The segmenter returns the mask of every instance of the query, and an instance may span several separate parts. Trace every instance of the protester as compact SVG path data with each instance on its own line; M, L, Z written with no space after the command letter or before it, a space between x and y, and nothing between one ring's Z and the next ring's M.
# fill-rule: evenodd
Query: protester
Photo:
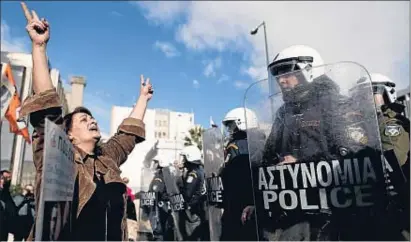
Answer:
M35 213L35 208L34 189L33 185L29 184L24 187L24 188L21 194L17 194L13 199L16 205L17 209L17 213L16 222L14 225L14 241L20 241L27 238L30 232L31 227L33 226Z
M13 224L15 223L16 213L16 206L11 196L10 191L11 179L11 175L10 171L6 170L2 170L0 173L0 221L1 225L0 232L0 241L7 241L9 233L12 233L13 229Z
M50 76L47 57L47 45L50 35L50 25L44 18L40 20L35 11L30 12L24 3L21 3L28 23L26 28L32 43L33 72L32 79L32 85L34 94L25 100L20 113L22 117L30 116L30 121L34 129L32 138L33 144L33 159L36 170L36 202L38 203L41 191L40 187L42 179L45 122L46 118L58 125L64 129L75 148L75 162L76 178L73 198L72 221L71 226L65 226L59 236L58 240L127 241L126 210L126 187L120 176L120 167L137 144L145 140L145 125L143 121L148 102L152 98L153 88L148 79L141 76L140 95L129 117L121 123L116 134L104 144L96 145L101 137L99 127L91 112L86 107L78 107L63 118L60 99L52 83ZM33 232L32 232L27 240L33 240Z

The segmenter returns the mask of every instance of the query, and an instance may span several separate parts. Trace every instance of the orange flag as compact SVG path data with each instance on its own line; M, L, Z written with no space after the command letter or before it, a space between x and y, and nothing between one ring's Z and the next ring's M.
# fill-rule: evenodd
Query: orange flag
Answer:
M9 121L10 128L10 132L14 133L18 135L22 135L26 141L30 144L31 142L29 134L27 125L24 119L20 118L19 113L21 106L21 104L14 78L13 77L11 66L9 64L5 64L5 72L4 74L7 79L11 85L15 90L13 95L11 98L10 103L5 114L5 118Z

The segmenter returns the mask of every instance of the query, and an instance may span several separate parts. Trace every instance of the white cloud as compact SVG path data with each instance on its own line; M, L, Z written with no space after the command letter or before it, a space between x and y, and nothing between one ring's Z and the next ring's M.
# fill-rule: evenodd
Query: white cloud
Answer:
M250 83L242 81L236 81L235 80L234 85L237 89L245 89L250 86Z
M160 50L169 58L174 57L180 55L179 51L170 43L166 42L155 41L154 46L155 48Z
M109 13L113 16L119 17L123 17L124 15L116 11L112 11Z
M205 68L203 72L206 77L214 77L216 75L216 71L220 68L222 64L221 57L218 57L215 59L204 63L207 63Z
M220 84L221 83L229 80L229 76L225 75L227 74L222 74L220 78L217 80L217 84Z
M242 72L248 75L256 81L259 80L266 78L267 78L267 69L265 65L261 65L263 66L250 66L247 68L243 67L242 70Z
M404 77L398 81L398 86L403 87L409 83L409 72L400 75L396 72L403 71L398 66L399 61L409 63L409 1L375 1L347 2L341 1L327 2L319 1L315 2L251 1L247 2L217 1L212 2L200 1L193 1L187 7L187 11L174 11L174 16L184 15L185 21L177 28L176 35L177 40L185 44L187 48L197 51L210 50L247 52L251 53L248 59L249 64L245 69L249 70L249 76L256 79L266 77L265 64L266 66L264 38L262 29L254 36L250 36L250 30L255 27L264 20L267 24L267 30L270 59L278 52L291 45L298 44L308 45L318 50L327 63L345 60L351 60L362 64L371 72L379 72L389 76ZM156 8L151 10L156 13Z
M193 87L197 89L200 87L200 84L198 80L193 80Z
M130 4L135 5L133 6L139 7L143 10L145 18L157 24L166 24L164 25L172 24L177 18L180 14L184 13L187 8L190 4L190 2L178 1L137 1L139 2L130 1Z
M18 37L12 37L11 34L10 28L5 21L1 20L1 51L16 52L29 52L28 49L29 43L27 39L28 38Z

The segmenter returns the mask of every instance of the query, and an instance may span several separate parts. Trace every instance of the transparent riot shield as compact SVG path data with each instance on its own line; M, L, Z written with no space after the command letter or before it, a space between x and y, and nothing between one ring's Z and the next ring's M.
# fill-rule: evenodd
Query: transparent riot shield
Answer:
M220 170L223 168L224 164L223 136L219 128L214 127L204 131L203 136L203 151L204 165L207 193L207 204L210 236L210 240L215 241L219 241L221 235L222 223L221 219L223 210L223 192L224 190L222 181L220 175Z
M184 236L185 229L183 225L183 222L181 218L181 214L185 209L185 201L183 196L180 191L182 181L177 172L172 166L162 168L162 172L166 191L169 202L169 205L171 209L171 214L172 222L174 226L174 238L179 241L183 240Z
M364 67L354 62L339 62L274 76L279 70L270 69L270 79L278 91L270 96L267 95L268 80L253 83L246 91L244 104L249 112L245 112L248 127L251 122L258 122L258 132L249 132L248 139L254 193L256 224L260 240L375 240L387 235L379 222L383 219L387 198L385 170L386 166L382 155L379 129L370 76ZM288 68L286 62L280 69ZM358 89L357 93L353 95L352 89ZM254 135L254 133L262 133L266 136ZM360 82L362 89L357 88Z
M150 240L153 235L153 230L155 229L158 212L157 209L157 196L156 192L150 190L150 186L155 176L155 170L150 167L145 167L141 169L141 179L139 197L138 195L140 207L138 223L138 240L143 241Z

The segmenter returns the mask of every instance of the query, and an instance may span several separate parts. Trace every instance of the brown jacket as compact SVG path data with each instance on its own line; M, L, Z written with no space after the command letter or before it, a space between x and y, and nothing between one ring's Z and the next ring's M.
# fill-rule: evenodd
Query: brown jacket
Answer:
M109 140L104 144L99 147L99 151L94 154L85 154L81 149L76 149L75 159L76 169L76 182L73 200L73 228L80 228L90 226L90 224L81 224L79 217L86 210L82 210L92 197L96 189L96 184L92 177L98 177L103 183L104 190L112 204L118 208L110 210L115 212L114 216L107 215L109 221L112 217L110 228L114 228L116 235L110 239L127 241L126 202L126 187L119 175L121 172L119 168L125 161L134 148L136 144L145 140L145 125L142 120L138 120L133 118L126 118L119 127L117 133ZM49 90L32 96L24 101L21 111L22 116L30 115L30 122L34 129L32 137L33 143L33 159L36 169L36 202L39 202L43 161L45 119L47 118L58 125L62 125L63 120L60 99L54 88ZM66 233L62 232L63 236L62 240L82 240L81 235L73 235L73 233ZM33 229L28 239L33 240L34 235Z

